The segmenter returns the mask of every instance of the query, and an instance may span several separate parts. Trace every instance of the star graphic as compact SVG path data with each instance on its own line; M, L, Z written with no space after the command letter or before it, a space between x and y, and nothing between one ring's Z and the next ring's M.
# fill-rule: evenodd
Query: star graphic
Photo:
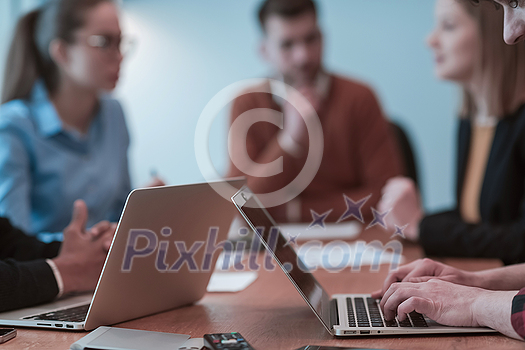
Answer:
M376 225L379 225L384 228L382 229L387 229L386 225L384 221L385 217L389 214L390 210L387 211L383 213L381 213L375 209L373 208L371 208L374 218L367 227L366 229L368 229Z
M295 236L288 233L288 239L286 243L283 247L289 246L296 246L297 244L296 240L300 234L295 235Z
M318 226L324 229L325 227L325 221L327 217L333 210L333 209L330 210L322 214L318 214L318 213L311 209L310 211L313 219L312 223L309 225L308 229Z
M400 227L396 225L394 225L395 227L395 231L391 237L392 238L396 236L400 236L401 238L406 239L406 237L404 233L404 231L408 226L408 224L404 225L405 226Z
M345 202L346 202L347 209L343 215L341 216L337 222L338 223L345 220L350 217L354 217L362 223L364 223L364 221L361 210L364 205L368 199L372 196L371 194L357 202L355 202L351 199L345 195L343 194Z

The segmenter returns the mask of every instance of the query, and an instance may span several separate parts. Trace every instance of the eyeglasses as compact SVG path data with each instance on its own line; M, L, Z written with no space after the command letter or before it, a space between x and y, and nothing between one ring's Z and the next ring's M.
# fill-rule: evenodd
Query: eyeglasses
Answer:
M87 44L91 47L99 49L104 52L109 52L116 49L123 55L127 55L135 48L136 44L136 39L125 36L121 36L117 37L108 35L92 35L87 38Z

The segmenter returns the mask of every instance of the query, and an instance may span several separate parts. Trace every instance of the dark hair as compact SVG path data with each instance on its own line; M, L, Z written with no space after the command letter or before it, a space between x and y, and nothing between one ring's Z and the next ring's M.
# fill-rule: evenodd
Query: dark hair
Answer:
M68 43L74 43L74 32L84 25L84 15L87 10L99 4L110 0L52 0L41 7L26 14L18 21L7 59L4 78L1 103L7 102L16 99L28 97L32 87L37 79L42 78L49 92L54 92L58 85L58 68L49 53L49 46L53 39L60 39Z
M497 3L492 0L459 0L462 2L468 2L474 5L478 5L482 2L486 2L489 1L493 3L497 10L501 8L501 5ZM514 0L509 0L508 1L510 5L510 2Z
M317 15L316 5L313 0L265 0L262 4L259 10L258 16L261 27L264 32L265 28L265 25L268 18L273 15L277 15L286 18L292 18L307 12L311 12L315 15Z

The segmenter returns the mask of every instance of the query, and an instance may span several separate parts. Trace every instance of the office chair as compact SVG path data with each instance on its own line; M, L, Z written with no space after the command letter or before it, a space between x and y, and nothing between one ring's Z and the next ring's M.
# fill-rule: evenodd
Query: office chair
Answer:
M390 121L390 123L399 146L404 163L405 169L405 175L413 180L417 188L420 190L418 179L418 172L412 145L406 133L400 125L396 122Z

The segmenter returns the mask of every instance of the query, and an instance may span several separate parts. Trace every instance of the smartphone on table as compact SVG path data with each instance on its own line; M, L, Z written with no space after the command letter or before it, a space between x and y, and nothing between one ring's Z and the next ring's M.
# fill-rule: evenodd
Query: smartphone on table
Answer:
M17 331L13 328L0 328L0 344L3 343L4 343L17 336Z

